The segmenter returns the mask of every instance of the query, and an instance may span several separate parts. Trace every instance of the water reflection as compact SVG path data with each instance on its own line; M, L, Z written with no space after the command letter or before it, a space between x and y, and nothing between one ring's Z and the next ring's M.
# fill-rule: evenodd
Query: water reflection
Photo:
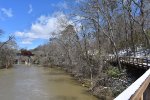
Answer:
M65 96L56 96L58 97L53 97L49 99L52 100L78 100L77 97L75 97L69 96L71 97L67 96L69 97Z
M71 77L62 71L50 68L37 67L33 66L17 65L14 68L5 70L0 70L0 100L99 100L94 97L90 95L86 92L86 88L83 87L78 85Z

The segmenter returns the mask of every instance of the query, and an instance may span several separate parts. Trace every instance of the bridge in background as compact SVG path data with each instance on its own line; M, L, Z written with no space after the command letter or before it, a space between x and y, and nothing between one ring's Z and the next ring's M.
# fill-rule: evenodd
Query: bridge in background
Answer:
M23 50L23 49L19 51L16 55L14 62L16 64L31 64L32 62L32 58L34 55L34 53L33 55L31 51Z

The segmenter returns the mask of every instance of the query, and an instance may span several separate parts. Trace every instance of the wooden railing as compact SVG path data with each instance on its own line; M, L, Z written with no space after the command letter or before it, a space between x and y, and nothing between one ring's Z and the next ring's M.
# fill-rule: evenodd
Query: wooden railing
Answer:
M118 96L113 100L150 100L150 69L148 70L138 79L136 80L138 81L136 81L125 90Z
M119 57L119 59L122 65L123 64L134 65L136 67L145 69L149 69L150 67L150 59L146 58L141 58L127 57ZM115 57L109 56L107 59L107 61L112 62L116 62L117 61Z
M120 62L122 63L126 63L134 65L138 67L144 67L149 69L150 65L150 61L147 57L145 58L141 58L127 57L120 57Z
M119 57L119 60L122 65L124 64L128 66L132 66L131 65L138 68L146 69L147 71L139 78L125 90L118 96L113 100L150 100L150 59L146 58L142 58L126 57ZM118 60L114 57L110 56L106 59L106 61L111 62L115 62Z

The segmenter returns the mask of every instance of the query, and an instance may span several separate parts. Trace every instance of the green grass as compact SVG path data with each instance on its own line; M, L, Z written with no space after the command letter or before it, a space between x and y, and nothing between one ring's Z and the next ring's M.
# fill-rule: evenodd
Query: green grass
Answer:
M107 71L108 76L117 78L118 77L119 77L121 73L120 72L118 68L114 67L110 67Z

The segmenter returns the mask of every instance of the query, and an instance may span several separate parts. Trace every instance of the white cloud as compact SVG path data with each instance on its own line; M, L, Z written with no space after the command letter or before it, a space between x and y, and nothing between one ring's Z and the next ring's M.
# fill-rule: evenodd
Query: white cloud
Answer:
M80 3L84 1L85 0L75 0L76 3Z
M24 34L24 32L15 32L15 35L19 37L23 36Z
M29 30L21 32L22 31L19 31L15 32L15 36L20 38L21 40L22 38L22 42L20 43L25 44L31 44L34 40L39 39L43 39L48 40L52 35L52 33L56 33L57 34L64 29L62 27L59 23L59 19L63 19L63 17L66 21L67 20L64 14L60 12L56 12L58 13L54 13L51 17L50 15L47 16L43 15L36 19L37 20L33 23L32 24Z
M29 4L29 7L28 14L31 14L33 12L33 8L31 4Z
M8 17L13 17L12 9L11 8L7 9L5 8L1 8L2 13Z
M67 2L60 2L56 4L53 3L53 4L50 5L53 7L64 9L68 9L68 7Z
M28 39L25 39L21 41L21 44L32 44L32 40Z

